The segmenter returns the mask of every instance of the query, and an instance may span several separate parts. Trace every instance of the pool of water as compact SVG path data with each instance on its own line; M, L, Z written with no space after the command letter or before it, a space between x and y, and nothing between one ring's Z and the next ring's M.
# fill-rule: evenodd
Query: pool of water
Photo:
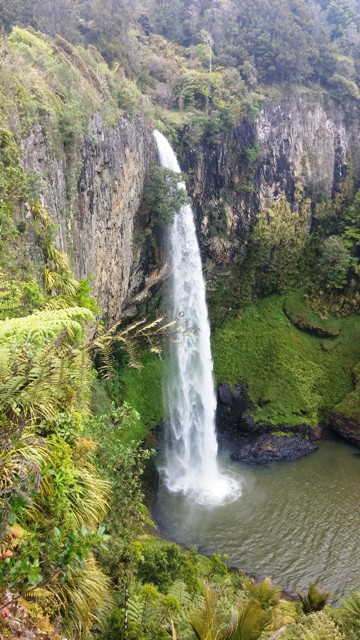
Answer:
M231 462L228 455L222 454L219 461L222 472L234 477L241 485L241 495L235 502L221 506L208 506L198 505L180 494L170 493L161 482L153 515L161 531L179 543L196 546L200 552L225 554L229 556L228 564L239 568L261 579L267 576L284 589L292 593L299 589L306 589L310 582L317 582L322 589L341 595L351 587L360 586L360 454L355 448L341 442L322 442L319 451L299 461L259 467Z

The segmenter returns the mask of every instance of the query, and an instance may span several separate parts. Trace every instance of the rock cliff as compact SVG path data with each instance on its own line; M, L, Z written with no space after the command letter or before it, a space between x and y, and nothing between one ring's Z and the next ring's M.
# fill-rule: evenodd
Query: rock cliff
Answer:
M146 257L146 244L141 231L149 214L142 207L145 182L151 165L156 159L152 130L140 117L130 121L122 118L116 128L108 127L97 114L91 122L90 133L86 135L75 158L64 150L60 152L51 148L40 124L36 124L29 135L23 142L23 156L26 167L35 171L42 176L42 187L43 199L58 226L57 241L59 248L71 256L76 276L81 279L91 277L95 297L110 324L118 321L134 298L141 298L162 276L162 271L152 270Z
M351 443L360 448L360 423L358 419L351 419L351 418L335 414L331 415L331 425L336 432Z
M225 134L217 143L204 144L197 150L183 143L180 150L184 168L191 173L190 185L195 204L199 232L204 254L217 263L228 263L234 261L247 237L258 212L267 208L279 194L285 193L289 201L293 202L296 184L301 183L305 189L305 194L315 201L323 196L330 198L339 187L351 164L357 175L360 170L360 128L357 122L350 123L345 121L344 114L322 94L305 91L285 97L269 99L264 102L256 119L244 121Z
M313 201L325 196L329 198L337 191L351 164L356 173L360 173L360 129L358 123L347 123L341 111L322 94L306 92L266 100L255 119L243 121L220 137L219 141L194 143L183 135L178 150L183 169L190 170L190 186L203 255L207 260L208 278L211 282L211 271L221 278L221 265L227 266L237 260L258 213L268 207L279 194L285 193L289 201L293 201L296 184L300 182ZM95 296L110 322L115 322L137 302L145 298L154 286L163 279L166 269L161 259L151 260L153 246L144 229L150 220L142 204L145 181L151 164L157 159L151 128L140 118L129 121L123 117L116 128L108 127L97 114L92 120L89 133L83 141L80 152L75 160L65 148L60 154L50 147L40 124L35 125L23 144L25 166L38 172L43 178L43 198L58 225L58 246L72 257L76 275L82 279L91 276Z

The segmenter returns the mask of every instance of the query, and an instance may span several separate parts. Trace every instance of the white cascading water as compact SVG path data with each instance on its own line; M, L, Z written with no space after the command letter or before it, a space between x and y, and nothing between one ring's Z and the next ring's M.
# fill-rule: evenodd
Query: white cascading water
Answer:
M200 253L191 206L186 204L175 218L170 231L170 255L172 286L172 299L169 311L172 318L182 317L196 332L181 338L171 346L171 370L164 384L164 388L168 411L168 429L166 451L166 460L164 472L166 485L170 491L181 492L190 496L197 502L205 504L219 504L233 500L239 495L239 489L232 479L224 476L219 471L217 461L217 442L215 428L216 399L213 381L213 366L210 344L210 330L205 295L205 284L203 276ZM174 152L166 138L156 130L154 134L158 149L161 166L180 174L180 169ZM185 189L185 184L179 183L179 189Z

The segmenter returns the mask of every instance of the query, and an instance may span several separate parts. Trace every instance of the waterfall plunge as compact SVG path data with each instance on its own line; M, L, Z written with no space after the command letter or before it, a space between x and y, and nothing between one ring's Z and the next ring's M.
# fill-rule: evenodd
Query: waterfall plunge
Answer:
M205 504L219 504L236 499L240 493L236 483L219 472L217 462L217 443L215 429L216 399L213 382L213 365L210 346L210 330L205 295L205 285L202 273L201 259L191 207L188 205L183 207L173 222L169 236L172 287L172 299L168 309L172 318L183 317L197 332L181 338L171 346L171 371L164 384L164 388L168 411L168 429L165 467L164 471L166 484L170 491L181 492L190 496L197 502ZM178 173L180 169L175 154L165 137L156 130L154 134L156 140L161 165ZM179 182L179 188L185 189L185 185Z

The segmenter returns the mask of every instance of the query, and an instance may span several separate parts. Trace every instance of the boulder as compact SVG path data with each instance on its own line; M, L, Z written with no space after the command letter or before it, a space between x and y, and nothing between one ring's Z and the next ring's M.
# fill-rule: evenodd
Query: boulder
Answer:
M285 436L281 436L270 434L263 434L255 438L248 440L244 438L242 442L238 442L236 450L231 454L231 458L236 461L252 464L267 464L271 462L290 461L298 459L316 451L318 447L313 441L304 439L300 437Z

